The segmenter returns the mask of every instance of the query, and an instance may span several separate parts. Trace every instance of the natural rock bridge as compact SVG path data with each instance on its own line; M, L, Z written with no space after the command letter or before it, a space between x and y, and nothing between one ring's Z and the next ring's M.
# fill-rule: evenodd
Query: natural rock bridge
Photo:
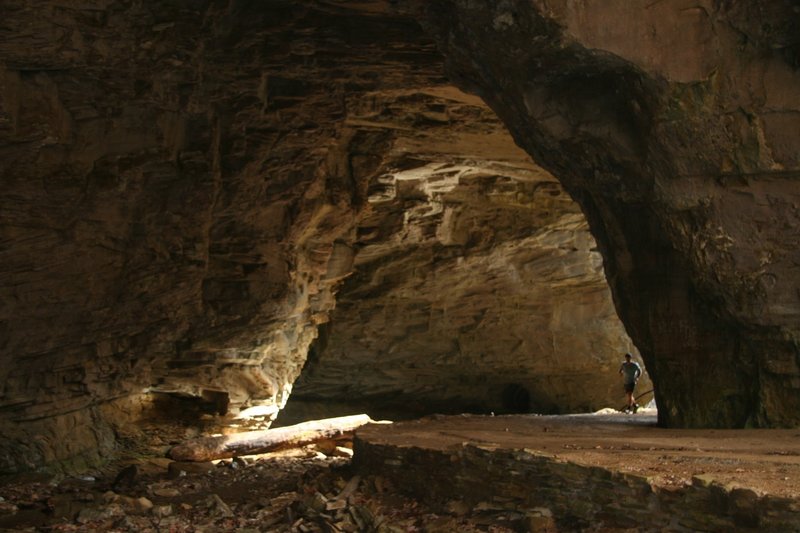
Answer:
M154 419L166 408L222 417L253 411L266 423L365 411L374 417L409 418L435 413L575 413L622 405L618 368L622 353L634 352L648 370L639 391L654 389L659 426L674 428L796 428L800 423L800 187L800 7L795 0L764 3L657 1L465 0L61 1L6 0L0 14L0 473L47 469L79 471L116 456L124 433Z

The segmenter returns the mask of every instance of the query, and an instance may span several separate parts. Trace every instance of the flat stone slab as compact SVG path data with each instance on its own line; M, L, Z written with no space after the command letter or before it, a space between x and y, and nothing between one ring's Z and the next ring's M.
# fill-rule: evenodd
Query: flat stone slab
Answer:
M437 416L385 426L365 426L357 431L355 442L355 466L393 479L398 486L446 506L448 499L531 514L531 521L541 519L541 509L549 509L557 525L578 528L593 527L602 522L606 527L633 527L680 531L698 529L713 531L754 528L776 531L800 530L800 430L678 430L657 428L655 413L630 415L610 413L560 416Z

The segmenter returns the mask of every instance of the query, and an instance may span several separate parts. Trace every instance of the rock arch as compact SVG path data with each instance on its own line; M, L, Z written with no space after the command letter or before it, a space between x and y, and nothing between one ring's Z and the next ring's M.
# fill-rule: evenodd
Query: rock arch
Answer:
M81 466L114 448L114 423L135 420L153 389L278 408L284 403L320 325L329 320L339 286L351 269L362 209L384 185L379 180L393 136L376 124L390 117L376 101L387 91L414 101L422 88L448 88L440 54L420 22L437 38L451 79L484 98L508 127L517 143L556 176L581 206L601 250L616 306L658 384L662 423L677 426L792 426L798 423L798 163L797 45L792 2L775 2L770 9L724 2L696 5L620 1L572 3L540 0L491 2L232 2L167 0L158 3L90 1L72 7L60 2L15 0L3 4L0 50L0 424L0 470L11 471L71 458ZM449 120L437 102L411 118L416 128ZM463 230L450 222L452 242L479 247L489 233ZM393 162L400 172L428 164L411 156ZM485 187L503 186L503 180L483 176ZM405 194L421 196L409 180ZM684 32L669 31L679 18Z
M560 179L584 210L600 246L617 307L656 382L660 422L669 426L795 426L800 403L798 361L798 204L800 76L796 68L796 5L787 1L764 7L718 3L610 2L508 1L486 4L456 0L419 5L419 16L436 35L447 60L448 73L458 84L481 95L509 127L517 142Z

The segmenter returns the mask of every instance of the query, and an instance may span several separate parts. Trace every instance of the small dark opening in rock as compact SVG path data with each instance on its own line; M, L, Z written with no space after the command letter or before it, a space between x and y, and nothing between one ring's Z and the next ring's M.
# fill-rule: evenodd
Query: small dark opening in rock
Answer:
M216 390L204 389L199 396L179 391L151 391L153 399L153 412L154 416L176 417L181 420L198 420L204 415L227 415L230 401L228 392Z
M530 392L523 386L519 384L509 384L504 387L501 396L501 401L504 411L510 413L528 413L531 409L531 399Z
M202 398L206 403L206 407L218 415L224 415L228 413L229 399L229 394L225 391L212 390L204 389L202 392Z

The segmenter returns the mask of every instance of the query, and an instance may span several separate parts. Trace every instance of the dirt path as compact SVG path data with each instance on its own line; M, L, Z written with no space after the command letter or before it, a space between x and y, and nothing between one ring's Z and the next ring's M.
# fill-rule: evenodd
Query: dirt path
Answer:
M693 476L706 476L722 484L733 484L776 496L800 499L800 429L772 430L686 430L657 428L655 412L640 412L635 415L614 413L556 416L521 415L490 417L479 416L435 417L395 424L385 427L364 427L357 434L372 441L442 449L467 442L490 447L535 450L567 461L647 476L658 486L689 485Z

